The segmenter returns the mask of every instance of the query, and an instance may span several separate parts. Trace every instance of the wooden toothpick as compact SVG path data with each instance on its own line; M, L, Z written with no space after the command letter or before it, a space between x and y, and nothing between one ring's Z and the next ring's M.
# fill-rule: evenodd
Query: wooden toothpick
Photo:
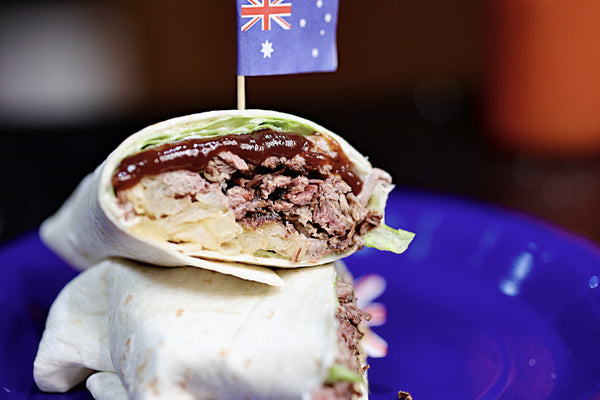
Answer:
M245 91L245 76L241 75L237 75L237 109L240 110L244 110L246 106Z

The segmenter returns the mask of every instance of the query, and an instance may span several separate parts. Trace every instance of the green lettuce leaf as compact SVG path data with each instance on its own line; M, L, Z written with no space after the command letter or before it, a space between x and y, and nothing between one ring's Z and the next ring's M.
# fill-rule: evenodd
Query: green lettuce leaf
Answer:
M329 371L329 375L324 383L333 384L340 381L346 381L360 383L364 383L363 378L357 373L351 370L345 366L340 364L334 364Z
M416 234L400 229L395 229L383 224L382 224L366 234L363 238L365 246L374 248L385 251L390 251L398 254L404 252Z
M210 121L205 121L198 123L189 125L184 129L178 129L174 131L163 132L141 144L140 150L165 143L179 141L191 137L216 137L231 134L251 133L263 129L270 129L278 131L292 132L298 134L306 136L313 134L314 130L312 127L295 121L272 117L243 117L232 116Z

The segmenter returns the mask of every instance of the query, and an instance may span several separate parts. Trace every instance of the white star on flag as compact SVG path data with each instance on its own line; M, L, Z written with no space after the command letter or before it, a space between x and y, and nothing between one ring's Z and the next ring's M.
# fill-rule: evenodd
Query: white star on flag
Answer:
M273 51L274 51L272 45L274 44L272 43L267 40L263 43L261 43L262 48L261 51L263 54L263 58L271 58L271 55Z
M264 41L266 42L259 44L263 47L262 48L259 52L263 53L263 58L271 58L271 54L273 51L273 43L272 43L267 40Z

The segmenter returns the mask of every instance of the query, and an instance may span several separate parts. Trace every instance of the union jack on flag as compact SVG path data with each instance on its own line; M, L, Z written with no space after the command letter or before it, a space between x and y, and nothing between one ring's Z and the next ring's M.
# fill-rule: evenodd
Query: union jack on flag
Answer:
M291 16L291 3L283 3L284 0L266 0L262 1L254 0L248 0L250 4L243 4L241 7L241 14L242 18L250 18L250 21L243 25L241 30L246 31L259 21L262 21L262 30L271 30L271 19L285 30L289 30L292 26L282 17L287 17Z
M236 0L238 36L238 75L268 75L331 71L337 70L337 57L336 38L338 7L338 0Z

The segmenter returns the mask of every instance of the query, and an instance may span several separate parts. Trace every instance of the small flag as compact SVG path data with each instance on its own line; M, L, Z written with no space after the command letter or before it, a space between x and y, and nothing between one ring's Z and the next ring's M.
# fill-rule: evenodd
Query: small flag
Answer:
M337 70L336 27L337 29L338 0L236 0L237 10L238 44L238 75L251 76L333 71Z

